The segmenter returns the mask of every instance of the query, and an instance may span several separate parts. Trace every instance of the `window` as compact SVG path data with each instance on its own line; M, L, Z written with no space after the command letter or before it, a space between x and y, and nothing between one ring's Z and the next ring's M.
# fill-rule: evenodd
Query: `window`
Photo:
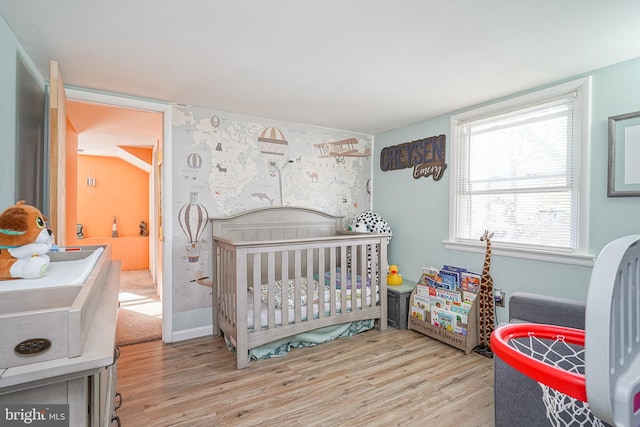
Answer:
M583 193L586 182L586 141L588 137L589 111L589 79L583 79L457 115L452 117L452 154L450 243L460 245L478 243L485 229L493 232L494 254L497 247L501 247L511 255L523 257L553 255L553 260L557 260L557 254L563 254L565 258L584 258L585 244L585 219L580 214L584 212L586 193Z

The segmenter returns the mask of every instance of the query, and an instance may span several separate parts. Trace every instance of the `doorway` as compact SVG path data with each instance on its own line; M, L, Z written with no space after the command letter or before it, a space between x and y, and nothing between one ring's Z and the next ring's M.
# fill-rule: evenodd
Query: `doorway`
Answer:
M162 297L170 293L164 292L162 250L160 173L162 166L162 152L165 141L164 135L170 127L170 106L112 95L98 94L75 89L67 89L67 117L71 126L71 139L76 138L77 150L75 169L83 175L78 175L75 206L71 205L71 211L78 212L81 205L80 194L93 191L96 198L100 200L99 189L105 191L105 181L96 176L102 158L109 163L109 181L127 170L134 175L142 172L146 177L144 196L144 203L128 203L128 205L146 205L147 209L143 216L138 210L135 214L125 213L119 218L111 212L104 212L103 216L108 214L109 227L105 234L105 218L91 226L93 232L75 226L80 222L80 215L71 218L73 233L66 232L68 237L77 238L77 231L91 238L75 240L81 244L112 244L113 259L123 259L121 284L146 283L153 287L153 294L125 288L123 297L127 302L121 301L121 309L131 310L136 318L142 319L146 316L161 318L161 329L163 340L168 341L165 337L171 337L171 304ZM121 197L110 195L101 195L113 204ZM83 212L83 221L92 222L94 216ZM113 169L114 160L119 165L126 164L120 172ZM124 195L132 181L128 180L120 190ZM133 250L136 256L122 256L128 250ZM146 248L143 252L135 248L141 244ZM67 195L67 208L73 197ZM117 232L117 237L112 236L111 231ZM94 172L86 165L93 165ZM109 210L116 210L110 205Z

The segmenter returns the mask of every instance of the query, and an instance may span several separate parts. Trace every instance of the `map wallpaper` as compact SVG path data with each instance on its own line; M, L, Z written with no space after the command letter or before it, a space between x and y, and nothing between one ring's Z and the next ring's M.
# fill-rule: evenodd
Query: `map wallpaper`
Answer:
M173 278L173 329L177 331L211 325L211 273L212 255L210 231L206 218L225 216L253 208L282 205L313 208L344 217L344 227L348 226L353 218L371 207L371 154L373 137L369 135L259 118L187 106L174 106L172 113L172 216L174 223L172 240Z

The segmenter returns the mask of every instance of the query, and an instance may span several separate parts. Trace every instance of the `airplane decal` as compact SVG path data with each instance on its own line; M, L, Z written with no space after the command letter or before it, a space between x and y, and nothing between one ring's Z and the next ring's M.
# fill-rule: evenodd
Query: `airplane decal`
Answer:
M358 144L357 138L348 138L336 141L314 144L314 147L318 148L320 154L319 158L323 158L334 157L338 163L345 163L345 157L369 157L371 154L370 148L366 148L362 153L353 147Z

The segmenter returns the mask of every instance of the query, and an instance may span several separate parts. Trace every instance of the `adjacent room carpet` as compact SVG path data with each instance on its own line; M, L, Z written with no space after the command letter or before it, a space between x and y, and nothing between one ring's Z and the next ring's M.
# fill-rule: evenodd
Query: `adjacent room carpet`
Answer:
M132 271L122 271L120 280L119 295L120 306L116 331L116 345L122 346L161 339L162 329L162 315L160 298L158 296L149 270L136 270Z

